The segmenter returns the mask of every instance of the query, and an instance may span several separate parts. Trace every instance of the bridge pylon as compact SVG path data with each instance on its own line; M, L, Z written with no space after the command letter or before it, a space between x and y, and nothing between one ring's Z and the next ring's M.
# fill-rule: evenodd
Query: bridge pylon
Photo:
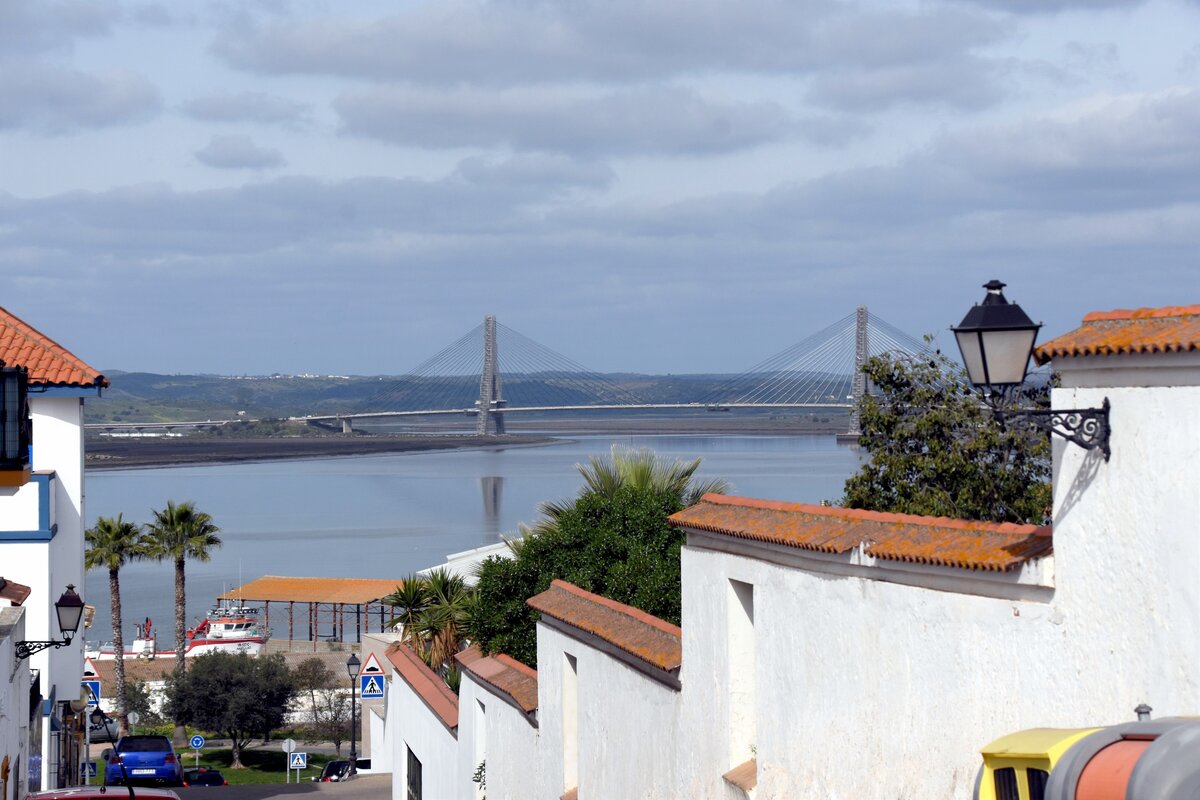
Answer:
M869 354L868 322L869 318L867 306L858 306L856 310L854 371L852 376L851 409L848 433L838 435L838 440L856 443L861 433L860 404L867 391L867 377L864 371L864 367Z
M498 352L496 334L496 319L494 315L486 315L484 322L484 349L483 370L481 378L476 433L481 436L491 434L501 435L505 434L504 414L494 413L496 409L503 407L502 384L498 361Z

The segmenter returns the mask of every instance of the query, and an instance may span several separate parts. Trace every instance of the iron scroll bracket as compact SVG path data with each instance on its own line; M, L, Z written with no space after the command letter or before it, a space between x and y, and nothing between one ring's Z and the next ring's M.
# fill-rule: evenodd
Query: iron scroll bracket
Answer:
M1006 410L997 413L1006 418L1016 417L1028 420L1034 427L1065 439L1087 450L1100 449L1106 462L1110 459L1111 453L1109 441L1111 429L1109 420L1110 402L1106 396L1100 408L1076 409L1016 409Z

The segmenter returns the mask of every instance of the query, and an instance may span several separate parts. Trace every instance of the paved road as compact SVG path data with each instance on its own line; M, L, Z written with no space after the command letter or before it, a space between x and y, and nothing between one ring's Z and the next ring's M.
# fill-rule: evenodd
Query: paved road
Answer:
M212 788L200 787L175 789L184 800L193 798L207 800L270 800L274 798L293 798L299 795L307 795L313 800L391 800L391 775L362 775L344 783L314 783L310 781L297 784L247 785ZM329 798L314 798L316 793L331 794ZM115 800L119 800L120 795L114 795Z

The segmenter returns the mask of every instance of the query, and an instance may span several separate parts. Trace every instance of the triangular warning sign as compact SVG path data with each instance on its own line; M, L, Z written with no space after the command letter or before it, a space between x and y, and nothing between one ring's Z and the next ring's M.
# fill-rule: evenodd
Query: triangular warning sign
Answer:
M90 657L85 657L83 665L83 676L94 676L98 674L97 670L94 663Z
M383 671L375 654L374 653L370 653L363 665L361 672L364 674L382 674Z
M382 696L383 692L382 679L377 676L369 676L362 687L362 694L364 697L377 696Z

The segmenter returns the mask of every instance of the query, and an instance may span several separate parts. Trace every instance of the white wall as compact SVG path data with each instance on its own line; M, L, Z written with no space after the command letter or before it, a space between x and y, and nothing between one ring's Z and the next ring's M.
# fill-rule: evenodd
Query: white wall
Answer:
M557 798L566 790L563 739L563 675L566 668L565 653L575 657L578 712L578 784L580 797L621 798L671 798L678 783L674 754L680 742L681 693L641 673L615 657L588 646L544 624L538 624L538 675L541 746L538 762L543 771L541 791L535 797Z
M393 671L390 675L387 691L387 725L392 754L392 795L395 800L406 800L407 762L406 747L410 748L422 763L423 795L428 800L443 800L457 797L455 786L457 747L455 734L448 730L401 677Z
M23 663L16 660L15 642L27 639L23 609L8 607L6 601L1 601L6 606L0 609L0 625L10 629L7 636L0 636L0 764L7 758L10 772L7 797L24 797L28 788L26 778L28 767L29 705L30 673Z
M478 740L476 705L481 700L485 706L483 740L486 744L487 776L486 796L490 798L519 798L531 800L544 797L556 800L562 793L561 789L552 795L541 789L545 766L541 751L539 731L528 722L523 713L478 683L464 670L460 690L459 758L456 770L458 783L456 794L447 796L460 800L475 800L477 787L470 779L477 765L476 750Z

